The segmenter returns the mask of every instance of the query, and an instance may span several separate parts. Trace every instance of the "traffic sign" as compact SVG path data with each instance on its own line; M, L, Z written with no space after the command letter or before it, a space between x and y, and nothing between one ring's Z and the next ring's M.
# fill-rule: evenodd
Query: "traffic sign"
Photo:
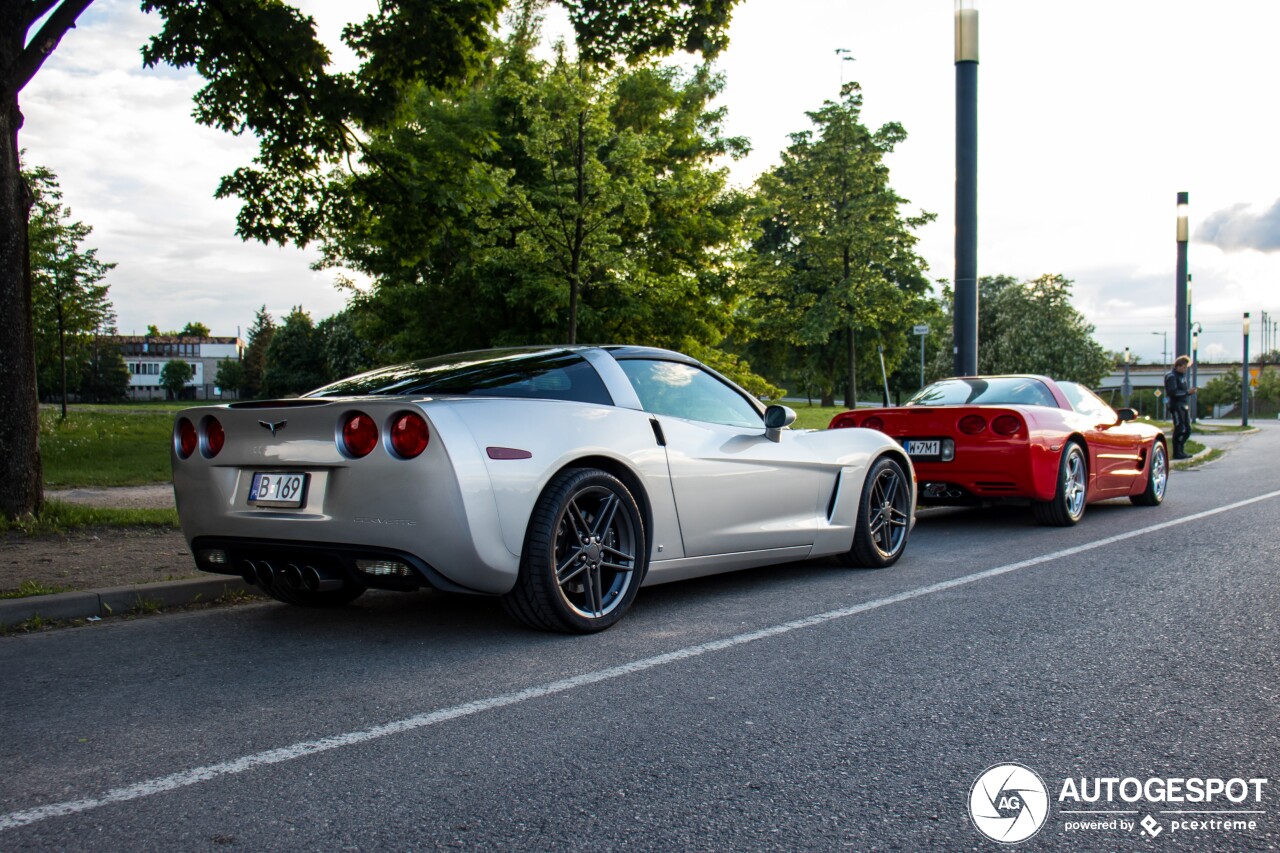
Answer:
M927 335L930 331L930 326L927 324L919 324L914 326L913 330L913 334L918 335Z

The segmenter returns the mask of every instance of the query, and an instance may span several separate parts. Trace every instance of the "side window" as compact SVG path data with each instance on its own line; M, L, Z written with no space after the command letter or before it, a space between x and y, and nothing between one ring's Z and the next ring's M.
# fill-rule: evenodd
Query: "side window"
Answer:
M1059 382L1059 387L1067 397L1073 408L1079 413L1107 419L1114 419L1116 413L1099 398L1085 387L1073 382Z
M763 428L763 419L755 407L738 391L698 367L677 362L645 359L625 359L618 362L633 386L642 405L649 413L738 427Z

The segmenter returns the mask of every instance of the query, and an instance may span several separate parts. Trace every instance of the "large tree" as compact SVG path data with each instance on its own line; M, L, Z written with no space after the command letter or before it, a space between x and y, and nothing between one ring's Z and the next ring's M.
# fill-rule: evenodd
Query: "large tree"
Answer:
M232 133L252 132L260 144L254 163L224 178L217 194L242 200L237 232L245 238L304 244L315 238L333 211L322 173L359 149L366 134L394 117L405 88L420 83L441 85L471 77L479 68L507 0L384 0L370 17L343 30L343 39L363 61L357 71L337 74L329 69L330 50L316 37L314 21L283 0L143 0L142 9L162 16L162 29L143 50L146 63L195 68L208 82L196 96L196 120ZM0 0L0 448L1 514L10 517L38 510L42 501L30 281L27 265L26 224L32 196L20 174L18 133L23 121L18 97L93 0ZM636 0L622 4L601 0L559 0L569 14L584 53L596 58L629 57L681 48L712 53L724 46L733 0Z
M843 382L846 406L855 405L858 368L879 370L878 347L885 347L886 359L893 367L906 353L912 323L922 313L920 302L928 290L924 261L915 253L915 229L933 219L932 214L907 215L903 209L908 203L891 188L885 156L907 137L902 126L891 122L873 131L861 123L862 95L856 82L842 86L841 98L807 114L815 128L794 133L779 166L759 178L762 222L754 268L759 291L753 307L762 350L787 353L787 369L809 376L821 389L824 404L833 405L835 388Z
M45 400L60 399L64 419L69 392L79 392L92 364L98 361L94 356L97 335L113 332L115 316L103 278L116 265L98 260L96 249L84 245L93 228L74 219L64 203L57 177L46 167L38 167L23 173L34 199L29 225L29 253L33 293L33 313L37 368L37 389Z

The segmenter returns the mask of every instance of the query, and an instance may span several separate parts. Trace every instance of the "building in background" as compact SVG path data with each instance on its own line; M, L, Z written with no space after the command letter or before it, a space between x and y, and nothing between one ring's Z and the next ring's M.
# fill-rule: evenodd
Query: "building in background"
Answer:
M237 337L115 336L107 336L104 341L119 347L130 373L129 398L133 400L164 400L168 395L159 382L165 363L173 359L185 360L195 368L194 376L187 382L183 397L187 399L206 400L236 399L233 391L217 387L216 382L219 366L223 361L243 359L245 342Z

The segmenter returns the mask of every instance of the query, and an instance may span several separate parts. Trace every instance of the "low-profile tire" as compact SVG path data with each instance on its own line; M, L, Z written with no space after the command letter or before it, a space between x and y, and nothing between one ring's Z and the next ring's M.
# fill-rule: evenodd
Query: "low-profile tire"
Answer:
M911 482L900 462L888 456L882 456L872 464L865 479L855 521L852 548L839 557L844 564L864 568L886 568L896 563L905 549L911 526Z
M602 631L619 621L631 606L643 580L648 558L643 520L635 498L621 480L599 469L569 468L556 475L539 498L529 521L516 586L501 599L505 610L518 622L536 629L582 634Z
M1077 524L1083 516L1087 497L1088 471L1085 451L1077 441L1068 441L1060 459L1055 497L1048 501L1034 501L1032 505L1035 518L1039 524L1047 526L1071 526Z
M1156 439L1153 443L1148 468L1148 474L1144 491L1139 494L1130 496L1131 502L1136 505L1145 506L1159 506L1163 501L1167 485L1169 469L1167 453L1162 442Z

